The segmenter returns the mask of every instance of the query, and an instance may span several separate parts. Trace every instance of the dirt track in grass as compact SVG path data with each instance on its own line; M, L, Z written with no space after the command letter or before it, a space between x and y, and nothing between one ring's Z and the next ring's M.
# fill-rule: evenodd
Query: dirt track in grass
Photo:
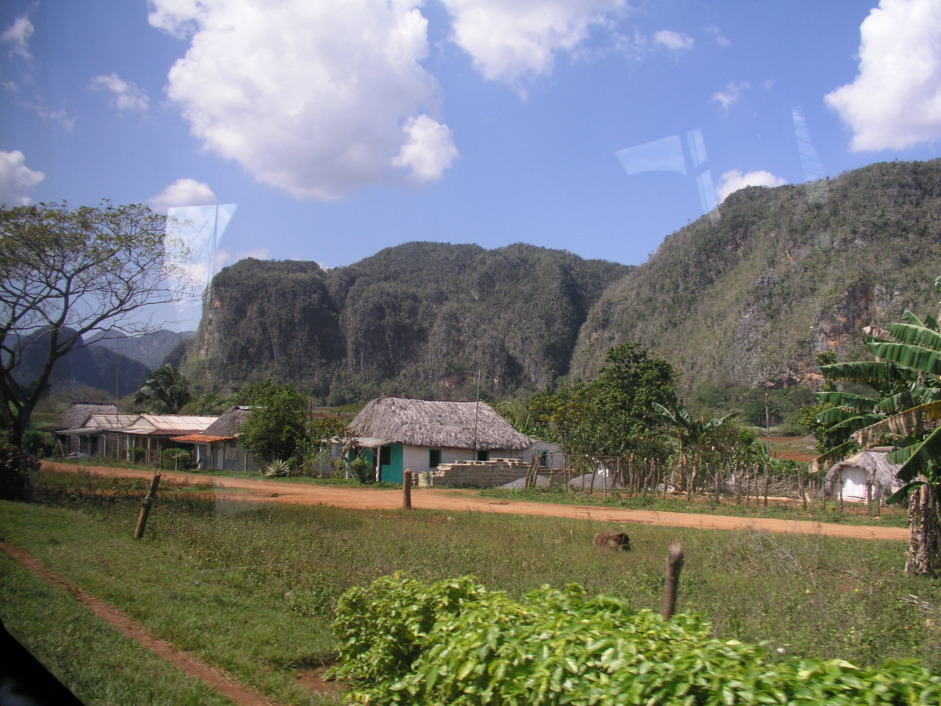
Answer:
M873 540L908 540L910 531L903 528L832 524L804 521L651 511L531 502L520 502L481 497L475 490L412 489L412 508L460 512L481 512L579 519L620 524L638 524L711 530L756 530L790 534L810 534ZM332 486L279 482L261 479L241 479L209 476L202 474L163 471L162 478L195 484L212 483L215 495L245 501L313 505L323 505L362 510L394 510L402 507L402 491L396 490ZM81 468L93 474L105 476L152 478L152 471L42 462L44 468L75 473Z

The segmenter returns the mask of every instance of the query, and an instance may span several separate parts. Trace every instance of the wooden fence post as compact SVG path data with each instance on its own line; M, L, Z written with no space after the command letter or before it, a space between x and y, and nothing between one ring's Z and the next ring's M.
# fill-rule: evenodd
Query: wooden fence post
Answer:
M667 559L667 567L665 584L663 597L662 616L664 620L669 620L672 616L674 612L676 603L677 592L681 570L683 565L684 557L683 549L681 543L675 541L671 543Z
M403 507L406 511L412 509L411 498L412 470L406 469L403 474Z
M161 474L158 470L154 475L150 488L142 503L142 504L134 534L134 539L140 539L143 537L146 525L153 501L156 497Z

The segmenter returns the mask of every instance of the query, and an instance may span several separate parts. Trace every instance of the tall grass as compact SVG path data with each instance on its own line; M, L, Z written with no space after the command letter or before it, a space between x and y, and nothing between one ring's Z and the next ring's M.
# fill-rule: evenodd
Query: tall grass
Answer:
M941 583L903 575L905 543L838 539L824 536L708 531L627 525L616 528L629 532L635 551L628 553L597 550L591 542L594 532L607 527L592 521L430 511L352 511L326 507L284 506L199 497L182 489L162 491L143 542L131 539L142 490L140 482L43 474L37 486L45 505L0 504L0 536L28 550L54 570L135 617L157 634L284 703L316 703L296 682L297 672L327 662L335 650L329 628L335 603L342 591L399 570L426 582L470 573L489 587L517 595L543 584L580 583L593 593L612 593L626 597L634 608L660 609L665 555L671 539L682 541L686 554L677 610L705 614L719 636L752 642L769 641L773 649L788 654L878 664L888 658L918 657L941 669ZM16 612L19 597L0 610ZM51 629L40 621L32 632ZM95 494L100 482L109 494Z

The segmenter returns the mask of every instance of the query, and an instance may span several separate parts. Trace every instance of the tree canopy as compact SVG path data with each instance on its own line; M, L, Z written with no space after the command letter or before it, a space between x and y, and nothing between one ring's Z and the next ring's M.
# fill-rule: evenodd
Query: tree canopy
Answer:
M173 366L166 364L153 371L135 395L134 402L145 406L148 411L159 414L176 414L188 403L191 397L189 381Z
M596 379L588 383L566 386L553 395L535 396L528 407L538 431L548 438L563 443L570 453L598 456L622 456L645 449L651 451L660 443L651 431L663 425L663 420L654 405L659 404L672 409L676 403L676 375L669 363L661 359L649 357L646 351L637 344L627 343L610 349L605 358L605 365Z
M304 443L309 433L310 422L308 398L290 384L280 384L267 380L244 387L235 396L236 404L252 406L251 410L240 429L240 440L254 457L267 464L277 461L298 461L303 452Z
M65 203L46 203L0 210L0 351L3 365L0 374L0 420L11 442L19 443L57 362L68 353L85 345L83 337L94 331L140 334L155 330L145 316L147 307L178 301L187 294L180 270L185 264L185 250L180 243L165 238L166 218L141 205L112 206L107 200L96 207L71 208ZM27 347L41 350L42 366L26 381L17 374Z

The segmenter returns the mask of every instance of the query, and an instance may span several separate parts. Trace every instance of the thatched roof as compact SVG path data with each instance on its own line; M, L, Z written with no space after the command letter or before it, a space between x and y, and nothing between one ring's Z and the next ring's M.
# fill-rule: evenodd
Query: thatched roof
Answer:
M249 406L234 406L227 409L220 417L202 432L208 436L235 438L238 435L239 429L246 419L251 409Z
M383 440L387 443L399 443L428 448L441 448L491 450L519 450L529 448L533 442L529 437L518 432L488 404L474 401L432 400L389 396L376 399L367 404L350 424L350 428L358 437L370 437Z
M873 498L879 498L891 494L899 485L896 475L901 466L889 463L887 459L887 451L867 449L832 466L826 474L823 488L824 494L828 496L834 493L845 469L858 468L868 474L873 486Z
M47 431L55 431L71 429L81 427L92 414L117 414L118 410L115 404L95 404L73 403L57 417L56 422L44 428Z

